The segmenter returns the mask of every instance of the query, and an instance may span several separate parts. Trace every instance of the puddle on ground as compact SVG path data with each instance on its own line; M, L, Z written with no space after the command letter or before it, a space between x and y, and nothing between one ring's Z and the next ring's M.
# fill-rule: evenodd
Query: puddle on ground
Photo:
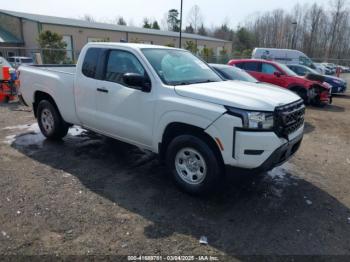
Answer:
M26 146L41 148L43 147L43 144L46 139L42 134L39 127L37 123L25 125L10 126L1 129L6 130L14 131L17 133L10 135L6 136L3 142L10 145L14 145L18 147L28 147ZM78 126L74 126L68 130L68 137L78 137L83 135L83 134L88 131Z
M296 180L297 178L292 175L295 171L296 167L292 164L288 162L287 162L280 166L275 168L267 173L267 177L276 183L282 185L287 186L291 184L296 185L295 179Z

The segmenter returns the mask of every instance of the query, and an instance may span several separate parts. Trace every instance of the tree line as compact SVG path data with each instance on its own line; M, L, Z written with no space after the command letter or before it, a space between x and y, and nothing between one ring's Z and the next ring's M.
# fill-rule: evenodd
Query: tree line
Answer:
M290 12L278 9L258 15L245 24L245 29L250 36L250 40L253 46L269 47L276 48L286 48L297 49L306 53L309 57L323 59L350 59L350 11L345 0L332 0L328 6L322 6L316 2L310 5L304 5L296 4ZM249 44L246 48L250 48Z
M316 2L303 5L297 4L289 11L278 9L266 12L255 14L235 28L231 27L227 19L218 26L210 28L206 27L203 18L199 5L194 5L183 18L183 32L196 34L218 38L232 41L233 56L250 57L253 47L283 48L297 49L304 52L310 57L322 60L333 59L350 59L350 12L347 0L330 0L329 5L321 5ZM180 15L178 9L170 9L164 16L160 23L154 19L145 17L141 26L145 28L166 30L180 32ZM128 25L121 15L111 22L120 25ZM196 52L198 48L192 43L186 43L187 49ZM87 15L83 18L88 21L94 21L93 17Z

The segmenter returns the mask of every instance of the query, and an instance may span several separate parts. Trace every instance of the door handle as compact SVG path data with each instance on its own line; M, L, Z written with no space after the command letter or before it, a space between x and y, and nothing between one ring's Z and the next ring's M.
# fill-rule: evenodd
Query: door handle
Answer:
M108 93L109 91L107 89L103 88L97 88L97 91L105 93Z

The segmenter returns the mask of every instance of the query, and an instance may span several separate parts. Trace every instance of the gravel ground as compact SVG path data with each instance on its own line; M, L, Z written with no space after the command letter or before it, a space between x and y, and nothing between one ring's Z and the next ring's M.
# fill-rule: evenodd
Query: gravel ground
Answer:
M0 254L43 255L207 255L219 256L226 255L248 261L246 255L350 255L350 94L335 97L333 105L323 108L307 108L305 137L301 149L290 162L266 174L261 174L260 179L253 180L242 177L230 179L220 194L199 198L189 196L177 190L154 155L131 146L73 127L64 141L57 143L46 141L40 133L30 110L15 103L0 106ZM207 237L209 245L201 245L198 240L203 236Z

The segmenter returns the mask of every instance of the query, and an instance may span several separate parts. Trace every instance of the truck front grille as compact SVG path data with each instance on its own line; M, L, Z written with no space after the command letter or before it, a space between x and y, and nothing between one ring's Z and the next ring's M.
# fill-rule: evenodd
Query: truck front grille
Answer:
M297 130L304 124L305 106L302 100L286 105L277 107L275 110L275 131L278 136L283 137L288 137L288 135L296 131Z

